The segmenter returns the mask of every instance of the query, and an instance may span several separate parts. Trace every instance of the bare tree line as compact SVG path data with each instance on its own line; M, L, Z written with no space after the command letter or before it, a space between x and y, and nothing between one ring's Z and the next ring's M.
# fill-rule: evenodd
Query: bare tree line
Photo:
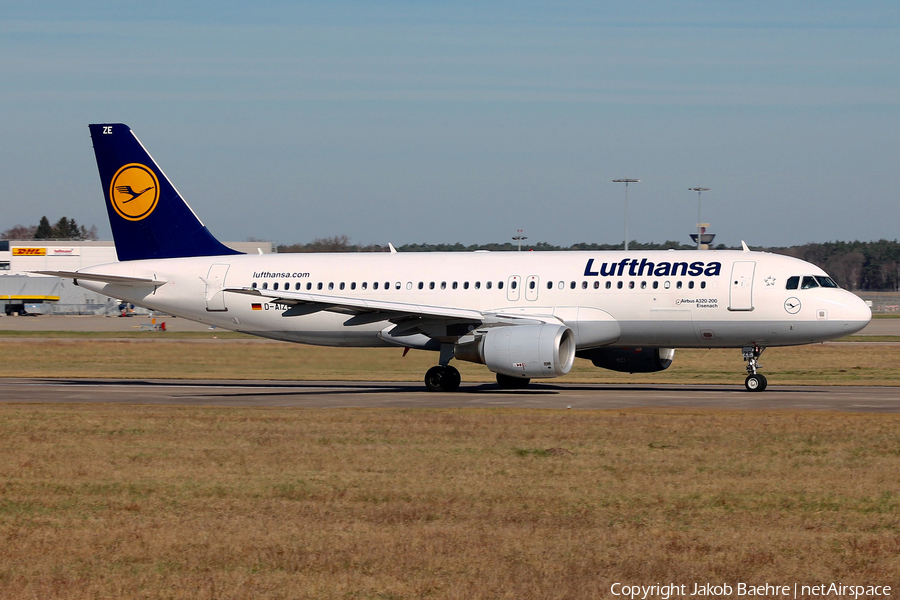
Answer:
M796 257L819 266L827 272L843 287L853 290L877 291L881 290L900 291L900 241L881 240L869 241L810 243L787 247L753 247L753 249ZM64 216L52 225L45 215L36 226L17 225L0 233L0 239L13 240L53 239L74 240L97 240L97 229L95 225L87 228ZM389 252L388 244L353 244L348 235L336 235L331 237L317 238L311 242L277 246L280 253L328 252ZM396 247L399 252L468 252L478 250L501 251L516 251L518 246L512 242L479 244L406 244ZM570 246L559 246L542 242L523 247L530 251L619 250L624 244L575 243ZM692 250L695 246L668 240L662 243L630 241L629 248L634 251L676 249ZM719 244L715 250L738 249Z
M43 216L37 225L16 225L0 233L0 239L9 240L39 240L43 239L64 240L98 240L97 228L94 224L90 228L77 224L76 219L71 219L64 216L52 225L47 217Z
M900 291L900 241L879 240L871 242L840 242L811 243L787 247L753 247L753 249L796 257L816 265L828 272L842 287L852 290L881 290ZM278 245L278 252L284 253L299 252L388 252L388 246L379 244L361 245L352 243L347 235L337 235L332 237L318 238L306 244ZM479 250L502 251L517 251L517 244L506 242L483 244L405 244L397 247L398 252L462 252ZM620 250L624 244L577 243L570 246L559 246L540 242L524 248L531 251ZM630 250L678 249L691 250L696 246L672 241L662 243L629 241ZM715 250L740 249L719 244Z

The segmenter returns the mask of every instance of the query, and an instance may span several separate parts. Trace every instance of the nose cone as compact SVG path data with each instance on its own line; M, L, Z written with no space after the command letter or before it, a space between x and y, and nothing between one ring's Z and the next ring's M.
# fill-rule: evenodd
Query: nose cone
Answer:
M844 323L844 330L847 335L858 332L864 328L869 324L872 315L871 310L868 305L864 301L854 294L848 292L842 303L842 315Z

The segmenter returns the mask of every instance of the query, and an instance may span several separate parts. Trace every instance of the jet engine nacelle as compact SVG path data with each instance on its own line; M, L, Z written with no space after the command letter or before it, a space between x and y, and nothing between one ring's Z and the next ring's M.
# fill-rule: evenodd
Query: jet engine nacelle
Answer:
M673 361L675 350L670 348L597 348L577 353L578 357L589 359L597 367L620 372L637 373L657 372L667 369Z
M482 336L472 341L458 343L455 347L455 357L460 360L484 364L493 372L519 378L550 378L565 375L571 370L574 362L576 341L573 331L564 325L541 324L539 325L505 326L486 329Z

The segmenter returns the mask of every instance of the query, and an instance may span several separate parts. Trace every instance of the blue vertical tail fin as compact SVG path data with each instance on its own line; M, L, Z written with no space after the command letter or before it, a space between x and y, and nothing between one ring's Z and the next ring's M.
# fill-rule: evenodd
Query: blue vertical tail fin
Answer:
M241 254L220 243L208 230L194 213L126 124L91 124L90 130L118 258L122 261L145 259L228 255Z

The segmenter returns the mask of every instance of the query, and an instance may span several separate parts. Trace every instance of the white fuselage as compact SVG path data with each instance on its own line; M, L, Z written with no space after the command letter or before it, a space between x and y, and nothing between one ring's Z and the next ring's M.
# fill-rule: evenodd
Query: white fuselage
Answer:
M856 295L838 288L785 289L790 276L827 276L821 269L798 259L765 253L732 251L620 251L610 252L389 253L247 255L131 261L93 267L83 271L154 279L167 282L157 287L136 287L80 280L78 285L145 307L211 325L275 339L312 344L342 346L416 345L414 338L405 343L384 335L395 325L386 318L353 319L347 312L317 308L311 311L296 310L271 299L224 292L224 288L253 288L268 294L287 289L322 296L372 300L556 318L576 331L579 349L598 346L725 347L799 345L832 339L860 331L871 319L871 311ZM596 336L584 323L611 324Z

